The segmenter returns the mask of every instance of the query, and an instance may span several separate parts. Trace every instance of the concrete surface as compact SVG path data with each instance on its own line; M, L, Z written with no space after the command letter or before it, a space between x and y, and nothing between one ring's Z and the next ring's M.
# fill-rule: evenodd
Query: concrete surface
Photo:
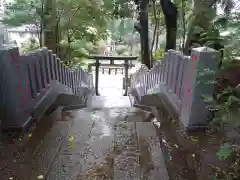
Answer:
M0 152L8 154L8 158L4 158L0 160L0 179L38 180L36 179L55 180L121 180L125 179L134 180L144 179L149 180L168 180L168 175L162 158L162 154L159 141L152 123L148 122L144 122L149 112L137 108L131 107L128 97L97 97L92 98L87 107L79 110L65 111L52 117L54 124L42 133L39 129L34 131L21 143L15 143L10 149L5 146L1 147ZM17 152L11 153L14 148Z

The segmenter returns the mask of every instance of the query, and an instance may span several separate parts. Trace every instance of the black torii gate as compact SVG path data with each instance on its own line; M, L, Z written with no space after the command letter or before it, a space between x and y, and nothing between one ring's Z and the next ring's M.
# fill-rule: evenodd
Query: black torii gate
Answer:
M95 91L97 96L99 96L100 95L98 91L99 75L99 69L100 67L115 68L124 68L125 91L124 96L127 96L128 82L128 74L129 68L133 67L134 66L132 63L133 60L137 60L139 58L136 56L107 56L95 55L91 55L87 58L95 60L95 63L92 63L88 64L88 71L90 72L92 68L90 67L95 66ZM108 64L101 64L100 61L110 61L110 63ZM122 64L115 64L114 61L124 61L124 63ZM110 74L110 71L109 72Z

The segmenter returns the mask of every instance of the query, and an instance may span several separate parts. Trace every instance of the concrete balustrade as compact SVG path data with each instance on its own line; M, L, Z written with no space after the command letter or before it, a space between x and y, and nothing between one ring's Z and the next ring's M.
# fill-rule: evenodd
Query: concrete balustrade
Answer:
M149 70L143 65L136 73L131 76L131 92L140 100L144 95L155 94L164 95L178 114L179 114L179 118L184 126L188 128L205 126L209 121L210 114L208 110L205 102L201 99L201 95L212 94L213 92L214 83L205 83L215 81L218 70L218 66L220 59L220 53L211 48L203 47L192 49L192 56L185 56L180 52L169 50L159 62L155 63L153 67ZM207 71L213 72L203 77L202 72Z
M86 95L91 92L93 82L92 81L92 76L84 71L80 68L70 69L53 54L51 50L44 48L36 52L20 55L19 54L18 48L13 48L9 49L0 49L0 68L1 72L0 77L1 88L0 99L1 128L6 129L14 129L23 128L27 126L31 123L32 119L37 118L53 103L59 94L63 93L81 96ZM85 87L81 86L83 81Z

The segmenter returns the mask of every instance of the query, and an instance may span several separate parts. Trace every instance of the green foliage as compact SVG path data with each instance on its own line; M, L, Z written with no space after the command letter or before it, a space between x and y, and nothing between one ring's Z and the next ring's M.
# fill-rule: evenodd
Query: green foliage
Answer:
M208 104L210 103L215 105L208 106L209 110L214 111L215 116L213 121L211 122L218 127L216 128L218 129L222 129L223 128L225 124L231 124L237 127L240 125L239 117L240 113L240 86L238 86L234 88L230 87L226 89L219 94L217 94L217 99L218 103L215 103L213 98L212 95L202 95L201 98Z
M232 145L229 143L224 143L216 154L217 158L220 160L226 160L229 156L230 158L230 156L233 151Z
M25 24L35 24L39 29L39 33L46 31L50 28L56 28L56 33L60 38L58 46L61 50L61 56L66 63L70 64L74 63L78 63L92 51L97 44L98 41L106 38L107 32L107 23L111 18L113 8L113 4L111 0L105 0L101 2L98 0L83 0L81 3L77 0L56 0L56 7L51 7L56 9L56 20L54 26L47 25L47 24L43 26L45 20L49 18L49 15L46 15L44 8L44 4L46 0L13 0L13 2L7 4L5 13L6 17L3 19L3 23L12 26L19 26Z
M133 17L134 15L135 9L134 4L135 4L133 0L115 0L113 3L113 16L118 19L119 18Z
M44 0L13 0L13 1L6 4L5 16L3 20L1 21L5 24L12 26L20 26L24 24L35 24L35 25L40 22L40 20L43 14L42 13L41 7Z
M20 49L20 53L25 54L23 53L27 53L33 51L34 51L40 48L40 46L37 40L33 38L31 38L29 39L23 43L23 45Z
M240 165L239 167L240 160L239 147L230 143L224 143L216 154L217 158L220 160L226 160L232 157L231 159L233 159L231 163L228 168L224 169L212 166L215 171L215 174L212 179L217 180L236 180L240 179ZM234 152L234 156L232 156L233 154Z
M164 56L164 50L159 48L160 49L156 49L158 50L154 52L153 55L152 59L153 61L157 61L158 60Z
M239 108L240 110L240 88L238 87L234 88L229 88L224 91L220 94L217 97L221 103L215 106L215 107L217 110L215 118L215 122L219 122L224 124L229 123L236 125L234 126L239 126L240 124L239 118L240 113Z
M128 47L124 45L118 45L116 48L116 53L119 55L123 55L128 49Z
M124 18L126 19L113 19L110 21L109 22L107 28L108 26L109 33L113 41L123 42L127 44L130 44L132 39L134 28L134 22L133 20L129 18Z

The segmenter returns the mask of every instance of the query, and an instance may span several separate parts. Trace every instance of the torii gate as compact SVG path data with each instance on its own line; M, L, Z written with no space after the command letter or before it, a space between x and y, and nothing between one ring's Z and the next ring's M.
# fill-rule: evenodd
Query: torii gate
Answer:
M97 96L99 96L100 95L98 91L99 75L99 70L100 66L103 67L109 67L117 68L121 67L124 68L124 78L125 82L124 87L125 85L125 91L124 96L127 96L128 82L128 78L129 72L128 74L129 68L130 68L134 66L132 63L133 60L137 60L139 58L136 56L107 56L95 55L91 55L87 58L90 59L94 59L95 61L95 63L88 64L88 71L91 72L91 67L94 66L95 66L95 91ZM109 61L110 59L110 63L108 64L101 64L100 61ZM114 61L124 61L124 63L122 64L115 64Z

